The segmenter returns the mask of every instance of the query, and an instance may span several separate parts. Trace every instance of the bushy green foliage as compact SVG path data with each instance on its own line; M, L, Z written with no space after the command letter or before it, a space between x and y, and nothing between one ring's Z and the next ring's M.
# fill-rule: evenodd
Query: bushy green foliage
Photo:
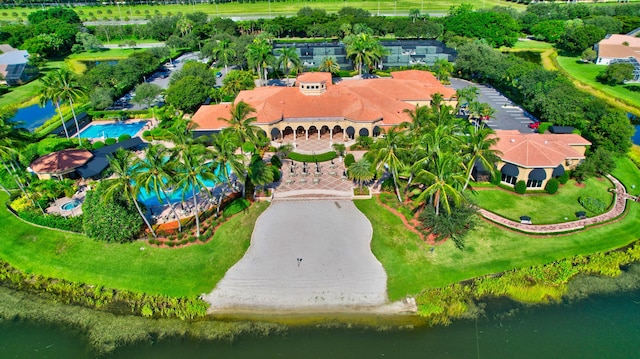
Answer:
M132 138L131 137L129 134L123 134L119 136L117 140L119 141L117 142L121 142Z
M310 155L293 152L288 153L287 156L289 159L300 162L310 162L308 163L317 162L324 162L329 161L336 158L337 156L335 152L331 151L326 153Z
M570 177L570 173L569 171L565 171L562 175L557 178L558 182L563 185L567 183Z
M99 149L105 146L105 143L101 141L97 141L92 144L92 148L95 150Z
M559 187L559 182L557 179L553 178L549 180L545 186L545 191L549 194L555 194L557 191Z
M604 213L606 209L606 203L599 199L594 197L579 197L578 201L584 208L591 212L598 214Z
M117 139L115 138L108 138L105 140L105 144L108 145L112 145L116 143L117 143Z
M121 243L133 240L140 232L143 225L143 222L133 204L126 203L122 200L117 198L111 202L105 202L101 201L102 193L100 186L96 189L87 193L83 207L83 227L86 234L93 239L110 242L117 242Z
M484 39L483 40L495 47L506 46L513 46L517 41L520 31L517 21L510 14L502 12L480 11L472 11L471 7L465 4L457 7L452 10L451 16L447 17L444 23L445 31L458 35L470 38Z
M78 144L77 140L55 137L47 137L35 143L32 143L26 146L21 152L22 155L20 159L23 165L28 166L35 159L53 152L71 148L76 148Z
M501 183L501 179L500 174L496 173L492 173L491 176L490 183L494 185L498 185Z
M355 163L355 159L353 154L350 153L345 156L344 161L345 167L349 167L350 166L354 163Z
M245 210L250 207L250 203L247 199L243 198L238 198L225 207L223 214L225 216L231 216L241 212Z
M273 155L270 160L270 163L274 166L278 168L280 168L282 167L282 163L280 159L277 155Z
M55 214L43 215L39 210L32 209L18 212L20 217L26 221L43 226L47 227L60 229L79 233L83 233L83 215L71 217L65 217Z
M526 182L522 180L521 180L517 182L516 183L514 187L515 192L519 194L523 194L527 191Z
M622 84L626 81L633 79L634 65L630 63L615 63L607 66L605 70L596 77L598 81L611 86Z
M423 226L429 229L430 233L436 235L438 241L448 238L452 239L458 249L464 249L467 234L476 227L477 223L476 219L477 210L475 206L468 204L451 207L451 213L442 210L437 216L433 206L426 206L420 214L419 219Z

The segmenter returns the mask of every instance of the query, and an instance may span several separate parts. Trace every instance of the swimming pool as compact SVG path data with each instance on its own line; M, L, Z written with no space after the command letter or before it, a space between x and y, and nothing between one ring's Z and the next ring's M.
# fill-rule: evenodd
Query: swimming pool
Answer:
M166 203L164 196L161 192L160 196L160 200L154 190L150 193L143 188L139 193L138 198L146 207L159 206L165 205ZM226 181L223 172L222 174L219 167L213 172L220 180L219 182L208 180L203 180L203 181L207 188L214 188L218 184ZM168 190L167 195L171 203L177 203L182 201L183 191L181 190ZM190 188L188 188L184 196L185 200L192 198L192 192ZM231 173L230 166L226 165L229 173Z
M139 121L141 122L119 123L97 124L90 124L85 130L80 133L80 138L90 138L94 139L109 138L117 138L123 134L127 134L133 137L137 133L146 125L147 121Z

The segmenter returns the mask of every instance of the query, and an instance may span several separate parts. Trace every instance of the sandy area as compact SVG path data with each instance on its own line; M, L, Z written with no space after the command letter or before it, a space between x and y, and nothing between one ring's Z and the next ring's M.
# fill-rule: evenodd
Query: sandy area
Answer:
M382 266L372 254L370 248L372 228L370 223L351 201L315 200L311 201L275 201L258 219L253 235L251 245L244 257L230 269L212 292L203 298L211 304L210 312L254 310L287 311L295 310L328 311L383 306L387 303L386 286L386 274Z

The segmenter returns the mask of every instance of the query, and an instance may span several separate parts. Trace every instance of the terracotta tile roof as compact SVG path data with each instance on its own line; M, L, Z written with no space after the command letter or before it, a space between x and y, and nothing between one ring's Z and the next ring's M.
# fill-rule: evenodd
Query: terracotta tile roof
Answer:
M327 72L307 72L300 74L297 78L296 82L320 82L325 81L328 85L332 83L332 77L331 73Z
M49 174L56 174L64 172L68 170L82 166L94 155L89 151L81 149L66 149L68 150L57 151L41 157L33 161L30 165L31 169L36 173Z
M411 120L402 110L416 108L411 102L429 102L435 92L443 93L446 98L455 95L455 90L443 86L429 73L412 69L408 75L395 71L396 76L412 78L389 78L358 80L345 80L327 88L324 93L317 95L304 95L298 87L263 87L240 92L235 102L244 101L256 109L257 124L267 124L286 119L327 118L345 119L356 122L371 122L382 121L377 125L388 126ZM218 117L228 118L230 105L219 105L201 106L192 119L202 129L217 129L224 126L224 122L216 121ZM329 79L330 73L306 73L299 76L298 82L321 78Z
M614 34L608 38L601 40L598 44L598 57L603 58L623 58L634 57L640 61L640 38L624 35ZM628 42L628 46L623 44L624 42Z
M422 83L422 86L431 87L431 94L440 93L447 99L455 97L456 91L451 88L443 86L431 72L418 70L407 70L403 71L391 72L391 77L395 79L406 80L413 80Z
M504 161L528 168L539 167L556 167L567 159L582 159L586 158L570 146L591 145L591 143L580 136L576 134L523 134L516 130L497 130L495 135L499 140L492 148L502 153L499 157Z

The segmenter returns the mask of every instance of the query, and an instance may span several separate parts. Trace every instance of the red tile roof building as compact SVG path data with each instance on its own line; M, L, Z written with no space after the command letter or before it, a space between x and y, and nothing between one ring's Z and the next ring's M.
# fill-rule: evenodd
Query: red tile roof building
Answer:
M544 187L548 179L561 176L567 170L573 169L584 159L586 149L591 143L579 135L575 134L539 134L535 133L523 134L516 130L496 130L495 135L499 141L491 148L499 152L500 161L495 165L501 173L502 181L514 185L517 181L524 180L529 188Z
M244 101L256 109L256 124L274 139L295 132L308 137L309 133L328 134L333 139L334 135L353 138L357 135L376 135L388 127L410 121L410 117L403 111L415 109L417 105L423 106L429 105L436 92L442 95L446 103L455 104L455 90L444 86L429 72L416 70L391 72L392 78L384 78L353 80L347 79L333 85L330 73L302 73L296 80L297 87L263 87L240 92L235 102ZM192 119L198 130L210 131L220 130L226 126L225 118L229 118L230 104L201 106Z
M41 157L33 161L30 165L31 170L41 179L48 179L54 176L59 178L67 174L74 172L76 168L81 166L88 162L94 155L89 151L81 149L67 149L60 151L54 152Z

